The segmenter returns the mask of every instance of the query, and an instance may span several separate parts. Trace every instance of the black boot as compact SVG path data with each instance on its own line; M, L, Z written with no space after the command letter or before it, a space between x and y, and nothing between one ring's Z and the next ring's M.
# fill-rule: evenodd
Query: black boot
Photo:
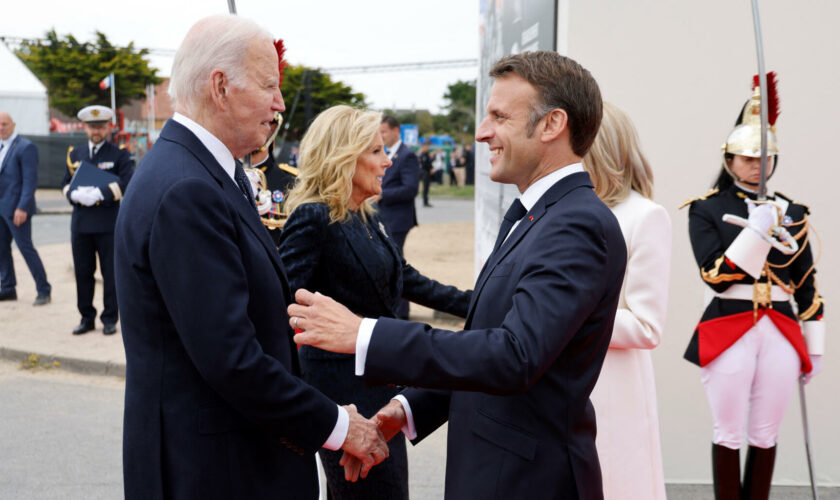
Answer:
M746 500L768 500L770 491L776 452L776 446L766 449L750 446L748 450L745 466L743 485L741 492L741 499Z
M712 464L715 500L738 500L741 488L740 481L740 465L739 450L734 450L721 445L713 444L712 449Z

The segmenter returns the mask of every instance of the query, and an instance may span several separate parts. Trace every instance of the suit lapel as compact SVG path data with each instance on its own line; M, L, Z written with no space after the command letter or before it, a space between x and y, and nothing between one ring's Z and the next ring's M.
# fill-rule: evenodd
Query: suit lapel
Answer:
M572 190L578 187L585 186L592 187L588 173L580 172L564 177L550 188L523 217L507 239L497 250L490 255L478 278L471 300L465 325L469 326L473 315L476 302L494 269L519 243L530 230L537 225L546 213L548 207L554 204Z
M6 170L6 165L10 160L13 153L14 148L18 143L20 139L20 136L17 136L8 147L8 152L7 150L1 166L0 164L0 174Z
M391 167L387 168L385 175L383 178L383 184L388 180L397 175L398 169L404 155L403 152L404 145L405 144L400 144L400 147L396 151L391 159L392 163Z
M370 267L372 262L369 256L367 256L359 249L355 243L359 236L354 234L347 224L338 223L340 230L345 234L345 239L348 243L354 256L368 276L382 302L388 311L392 310L390 303L390 297L386 294L386 290L376 284L377 280L377 275L375 270Z
M195 156L207 171L219 184L228 200L236 209L239 216L250 230L262 244L274 265L284 284L284 291L287 303L292 303L287 278L277 250L270 238L257 213L233 181L198 138L184 126L170 119L161 133L161 136L182 145Z

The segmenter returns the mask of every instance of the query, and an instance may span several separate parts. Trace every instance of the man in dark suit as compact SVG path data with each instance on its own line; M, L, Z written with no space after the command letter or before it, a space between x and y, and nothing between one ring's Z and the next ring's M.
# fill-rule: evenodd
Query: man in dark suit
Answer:
M249 20L233 16L216 16L203 19L191 28L175 56L169 90L176 111L137 170L118 217L115 236L117 285L127 363L123 450L124 489L126 499L196 498L209 499L317 498L318 482L314 453L321 447L348 451L371 466L387 457L387 447L375 425L358 414L353 405L340 407L299 378L299 366L284 305L292 299L278 253L260 219L242 166L235 160L262 146L268 137L274 116L285 109L279 87L278 57L269 34Z
M108 140L109 126L113 113L111 109L100 105L92 105L81 109L77 114L83 125L89 141L68 148L67 165L62 185L63 192L73 206L71 221L71 245L73 257L77 296L77 307L81 315L81 322L71 331L75 336L94 330L96 313L93 303L97 254L99 259L103 285L103 310L100 316L105 336L116 333L116 324L119 316L114 278L114 228L123 195L134 170L134 162L128 151L119 148ZM102 170L117 176L118 180L102 185L76 185L71 191L70 184L77 169L82 161L87 161Z
M405 240L408 233L417 223L414 199L418 192L419 173L420 171L417 156L411 148L402 143L400 136L400 122L392 116L384 115L380 130L389 158L392 162L392 166L388 168L382 181L382 192L378 204L379 212L384 221L392 239L402 253Z
M385 114L380 127L380 133L387 150L388 157L392 162L391 167L387 168L382 183L382 190L378 204L379 212L384 221L392 240L402 254L407 234L417 223L414 199L417 195L420 170L417 156L411 148L402 143L400 133L400 122L392 116ZM407 319L409 312L409 302L404 299L400 299L396 307L396 314L398 318Z
M516 185L521 194L505 215L495 247L478 278L463 331L451 332L393 319L360 319L327 297L299 291L289 313L302 332L295 341L339 352L356 352L357 373L369 383L395 383L417 387L402 392L376 415L387 438L401 429L416 443L448 420L446 499L528 498L545 499L603 498L600 471L595 444L595 414L589 398L608 348L626 262L626 248L617 220L595 194L580 162L596 135L601 119L601 99L597 84L586 69L558 53L539 51L506 57L497 62L489 74L496 79L487 106L487 117L476 130L477 141L488 143L491 153L491 180Z
M11 249L12 240L15 241L31 273L36 284L37 295L33 305L44 305L51 301L51 291L42 262L31 240L31 217L35 212L35 191L37 184L38 150L32 142L15 134L15 123L8 113L0 111L0 220L0 297L0 301L17 300L16 280Z

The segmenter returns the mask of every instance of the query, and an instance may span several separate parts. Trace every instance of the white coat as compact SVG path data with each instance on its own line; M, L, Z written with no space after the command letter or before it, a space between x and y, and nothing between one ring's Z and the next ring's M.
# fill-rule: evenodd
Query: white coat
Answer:
M628 263L609 349L599 378L591 396L596 411L597 427L596 443L602 471L605 499L666 499L661 452L654 375L650 351L660 343L666 317L671 245L671 226L669 216L664 208L632 190L628 198L612 208L624 236L628 253Z

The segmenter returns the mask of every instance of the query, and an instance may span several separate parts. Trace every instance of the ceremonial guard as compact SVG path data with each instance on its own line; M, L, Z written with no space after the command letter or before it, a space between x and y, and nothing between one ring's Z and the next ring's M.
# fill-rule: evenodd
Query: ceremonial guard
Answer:
M688 201L690 239L701 277L706 285L708 304L685 352L686 359L701 366L701 377L714 421L712 456L715 497L719 499L765 499L769 496L779 427L787 405L801 377L804 384L821 369L824 337L823 300L817 291L807 206L777 192L764 198L766 178L771 176L779 159L774 127L770 127L767 136L767 172L761 172L761 93L756 79L754 91L722 148L723 165L714 189L702 197ZM778 112L774 75L770 73L768 89L769 125L774 125ZM749 446L743 480L741 484L739 453L745 433Z
M285 164L277 164L273 154L273 135L268 148L261 148L251 154L251 161L252 169L246 170L256 192L256 201L263 223L268 229L275 246L279 244L281 229L288 214L284 209L286 197L288 193L294 185L298 175L298 168ZM255 173L259 171L262 175Z
M134 169L134 162L127 151L106 140L109 132L109 122L113 115L111 109L97 104L80 110L77 116L83 123L88 139L87 143L68 148L66 173L62 185L63 192L74 206L71 221L71 240L77 291L77 306L81 316L81 323L72 330L74 335L83 334L94 329L96 313L93 303L96 260L98 254L103 282L103 310L100 317L103 324L103 333L107 335L115 333L118 319L118 308L114 277L114 229L121 200Z

